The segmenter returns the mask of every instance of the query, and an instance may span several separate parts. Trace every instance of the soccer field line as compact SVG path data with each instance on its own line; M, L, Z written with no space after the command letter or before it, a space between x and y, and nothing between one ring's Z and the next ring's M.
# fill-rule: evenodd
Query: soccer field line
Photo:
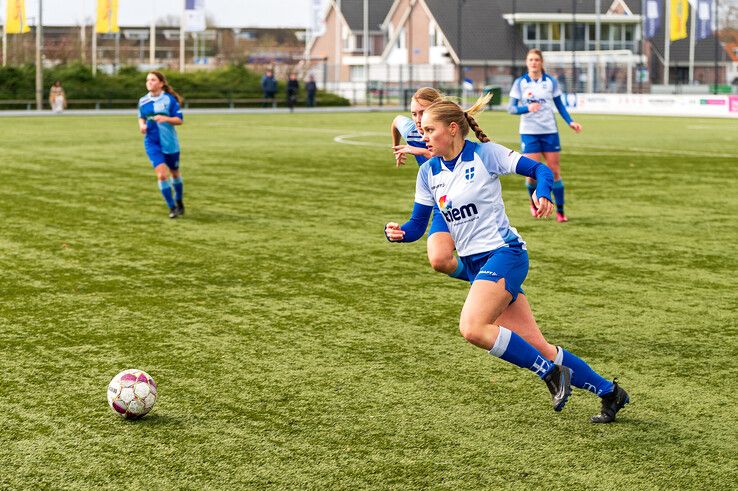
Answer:
M569 153L595 156L612 155L631 155L644 156L648 155L655 156L682 156L686 155L691 156L707 157L730 158L738 158L738 154L718 153L713 153L684 150L675 151L632 147L625 149L620 147L610 146L578 144L571 149ZM354 132L334 137L334 141L338 143L370 147L387 148L387 145L373 142L357 141L352 139L364 136L383 136L386 134L377 132ZM600 152L594 152L588 151L585 149L591 149ZM504 140L498 140L501 142L507 142Z
M615 146L578 144L570 146L566 153L594 156L622 155L651 156L686 156L728 158L738 158L738 154L681 150L659 150L650 148L630 147L626 149ZM349 133L343 133L346 129L328 128L291 127L272 125L261 125L259 129L272 130L281 130L320 133L341 133L332 139L337 143L358 146L387 149L391 145L382 143L354 140L361 137L374 136L388 137L388 133L372 131L357 131ZM505 144L511 148L517 147L517 141L501 139L497 143ZM206 126L234 126L230 123L207 123ZM586 149L596 150L594 152Z

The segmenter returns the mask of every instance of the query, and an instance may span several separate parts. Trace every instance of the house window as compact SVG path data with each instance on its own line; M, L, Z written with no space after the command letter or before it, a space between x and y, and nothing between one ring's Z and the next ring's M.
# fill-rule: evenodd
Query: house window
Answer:
M364 70L364 65L354 65L350 67L350 72L349 76L351 81L365 81Z

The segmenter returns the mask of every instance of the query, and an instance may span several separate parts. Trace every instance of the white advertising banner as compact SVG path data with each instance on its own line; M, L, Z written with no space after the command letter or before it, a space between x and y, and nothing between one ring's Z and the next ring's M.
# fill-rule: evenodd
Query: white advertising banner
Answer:
M738 118L738 95L671 95L649 94L586 94L567 94L565 102L569 111L574 113L595 114L618 114L715 117Z
M205 0L185 0L185 8L183 16L183 26L185 32L202 32L206 30L206 23L205 8L204 4Z

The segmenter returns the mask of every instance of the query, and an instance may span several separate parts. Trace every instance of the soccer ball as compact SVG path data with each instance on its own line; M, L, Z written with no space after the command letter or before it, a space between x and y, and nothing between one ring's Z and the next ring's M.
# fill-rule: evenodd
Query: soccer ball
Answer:
M110 382L107 393L108 402L112 410L125 419L138 419L147 414L153 407L157 398L157 386L152 377L142 370L128 369L117 374Z

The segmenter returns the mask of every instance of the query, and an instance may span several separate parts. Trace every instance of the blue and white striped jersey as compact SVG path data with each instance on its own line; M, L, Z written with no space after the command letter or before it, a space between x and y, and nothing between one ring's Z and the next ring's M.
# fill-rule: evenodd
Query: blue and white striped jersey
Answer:
M512 87L509 95L511 99L516 99L523 105L528 105L532 103L538 103L542 106L539 111L532 113L528 112L521 115L519 130L520 134L547 134L558 133L555 115L555 109L554 98L562 95L559 84L556 80L544 72L541 78L537 80L533 80L526 74L516 79Z
M183 118L178 101L174 96L163 91L158 97L154 97L149 93L140 99L138 104L139 112L139 117L146 120L147 124L147 132L145 138L145 145L156 145L161 147L162 153L169 154L178 153L180 149L175 127L168 123L158 123L153 120L154 116L160 115Z
M405 116L399 116L397 128L408 145L415 147L426 149L426 145L423 139L423 135L419 132L415 123L412 119ZM425 156L414 155L419 166L428 160Z
M499 176L514 173L521 157L519 153L495 143L477 143L466 140L462 151L454 165L452 170L438 157L433 157L421 166L417 175L415 202L429 206L437 205L443 215L460 256L468 256L512 245L519 245L525 248L525 243L515 228L510 225L502 200Z

